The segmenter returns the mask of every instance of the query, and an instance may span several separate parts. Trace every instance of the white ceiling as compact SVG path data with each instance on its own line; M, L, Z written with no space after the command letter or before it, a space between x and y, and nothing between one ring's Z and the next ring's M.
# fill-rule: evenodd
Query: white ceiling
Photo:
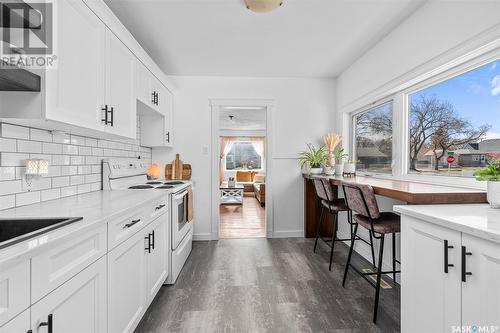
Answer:
M419 7L426 0L284 0L284 5L272 13L258 14L246 9L243 0L104 0L117 16L164 71L170 75L289 77L335 77Z
M247 109L243 110L231 109L221 109L219 115L219 128L223 130L266 130L266 113L265 109L255 108L257 109ZM228 116L233 116L232 121Z

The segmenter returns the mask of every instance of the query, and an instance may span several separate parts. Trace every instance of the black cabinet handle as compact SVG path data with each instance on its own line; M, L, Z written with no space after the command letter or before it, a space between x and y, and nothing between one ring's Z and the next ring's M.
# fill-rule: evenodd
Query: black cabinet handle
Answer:
M156 105L159 106L159 93L156 93Z
M155 247L155 236L154 229L151 234L152 238L152 242L151 244L153 251Z
M155 206L155 210L159 210L163 208L164 206L165 208L165 204L162 204L160 205L156 207Z
M166 142L169 143L170 143L170 132L167 132L166 135Z
M108 122L112 128L114 125L114 107L111 107L109 113L110 111L110 121Z
M467 252L466 247L464 246L462 246L462 251L461 255L462 263L462 282L466 282L466 277L472 275L472 272L468 272L466 268L466 258L467 256L471 256L472 254L471 252Z
M148 244L146 248L144 249L147 251L149 252L147 253L151 253L151 234L148 234L148 236L144 238L146 239Z
M155 104L155 94L156 94L153 90L152 95L152 101L151 99L152 104Z
M124 225L123 229L132 227L134 225L140 222L142 220L140 219L135 219L137 220L133 220L129 223Z
M49 314L47 320L47 322L41 322L39 325L39 327L47 326L47 333L52 333L53 331L53 315L51 314Z
M100 110L104 112L104 119L101 119L104 124L107 125L108 123L108 105L106 105Z
M448 268L450 267L454 267L454 264L450 264L448 263L449 261L448 255L449 249L453 249L455 247L453 246L448 245L448 240L444 240L444 272L447 273L448 273Z

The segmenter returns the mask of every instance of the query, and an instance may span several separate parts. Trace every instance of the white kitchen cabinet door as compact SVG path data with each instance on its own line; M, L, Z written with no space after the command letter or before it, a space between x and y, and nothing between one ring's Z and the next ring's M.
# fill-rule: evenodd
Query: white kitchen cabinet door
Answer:
M108 29L106 36L106 103L110 111L108 114L108 125L105 127L107 132L134 139L136 138L137 123L135 89L135 74L136 59L132 52Z
M145 253L147 245L143 232L139 232L118 246L108 253L108 332L133 332L140 320L145 309L146 297L146 287L145 283L146 276Z
M80 0L56 1L57 29L57 68L46 70L46 97L45 118L94 130L104 131L104 127L101 117L102 113L101 109L104 103L105 81L105 35L106 29L104 23Z
M146 229L145 237L150 237L151 241L149 246L150 250L146 252L147 278L147 291L148 303L152 301L158 291L165 281L168 273L167 266L167 259L168 235L167 231L168 215L164 213L151 223Z
M169 147L173 147L173 99L174 97L172 93L164 87L161 93L160 103L159 108L160 106L160 111L164 116L164 146Z
M465 256L465 266L461 266L465 273L465 282L462 282L462 326L476 326L480 329L483 327L495 327L500 328L500 244L491 242L471 236L466 234L462 234L462 246L464 246Z
M49 331L50 315L51 317L52 333L87 332L85 333L100 332L106 332L106 312L106 259L103 257L85 269L31 307L31 318L33 333L45 333Z
M28 333L31 328L30 313L30 309L27 309L7 323L2 326L0 326L0 333Z
M461 238L461 233L432 224L404 215L401 222L402 229L401 234L401 260L402 264L401 287L401 331L410 333L415 332L450 332L453 325L459 325L461 318L460 252ZM447 274L445 271L446 256L447 252L449 265ZM445 241L454 248L445 249Z
M0 326L2 326L24 310L30 306L30 260L26 260L8 268L0 267Z
M152 75L150 71L138 60L136 62L136 77L137 75L136 84L136 98L146 105L152 107L154 98L152 88Z

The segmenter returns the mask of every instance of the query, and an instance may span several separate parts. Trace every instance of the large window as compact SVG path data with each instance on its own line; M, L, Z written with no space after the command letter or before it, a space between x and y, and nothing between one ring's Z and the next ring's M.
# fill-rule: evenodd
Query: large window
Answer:
M356 162L358 171L367 171L379 173L392 173L392 145L393 123L393 110L391 102L379 106L354 116L354 137L355 145L354 149Z
M409 157L409 172L413 173L450 176L472 177L476 170L486 165L488 153L500 153L500 61L496 61L413 93L409 95Z
M231 148L226 156L226 170L248 170L261 169L262 165L262 158L259 154L255 148L256 144L252 142L242 141L237 141L232 144Z

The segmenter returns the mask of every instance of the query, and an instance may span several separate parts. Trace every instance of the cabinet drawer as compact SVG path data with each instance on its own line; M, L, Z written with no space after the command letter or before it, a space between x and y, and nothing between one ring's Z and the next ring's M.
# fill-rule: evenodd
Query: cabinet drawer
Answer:
M32 303L34 303L72 277L105 254L107 249L106 242L106 224L100 227L73 238L37 256L32 258Z
M11 267L4 270L0 270L0 327L30 306L30 264L28 259L26 261Z
M121 216L120 217L108 222L108 250L112 249L136 233L145 226L149 219L145 209L136 209L136 210L126 213Z
M169 203L169 199L167 195L166 195L160 199L156 200L152 203L147 211L150 217L150 221L154 220L157 217L168 211Z

